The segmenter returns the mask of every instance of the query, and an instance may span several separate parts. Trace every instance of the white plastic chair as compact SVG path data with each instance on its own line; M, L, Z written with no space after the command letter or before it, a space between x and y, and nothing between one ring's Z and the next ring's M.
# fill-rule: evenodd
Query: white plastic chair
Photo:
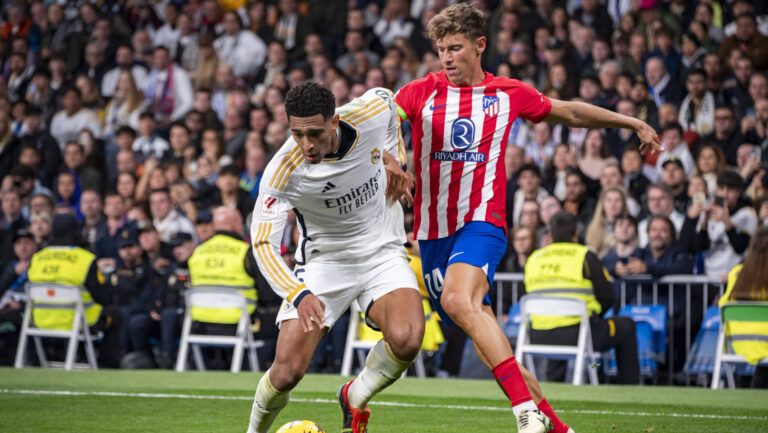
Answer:
M361 316L361 311L355 301L350 306L350 318L341 370L341 376L350 376L352 372L353 357L356 352L360 366L365 365L365 354L379 342L377 341L364 340L360 339L360 330L362 326L367 326ZM414 363L416 374L419 378L426 378L426 371L420 351L418 358Z
M586 305L583 301L571 298L548 297L534 294L527 294L520 299L521 324L518 332L515 356L520 363L526 366L531 373L536 377L532 354L541 355L570 355L575 356L575 364L572 385L583 385L583 371L587 370L591 385L598 385L598 379L596 370L585 364L585 357L589 358L594 365L599 357L593 350L589 320ZM581 318L577 344L573 346L535 344L530 343L529 329L529 315L577 316Z
M725 367L727 384L730 389L735 389L735 384L732 363L747 363L746 358L731 351L730 341L740 338L745 340L765 338L759 335L730 335L726 333L726 325L729 321L750 322L768 322L768 302L734 302L721 306L720 311L721 321L718 336L717 349L713 371L711 389L719 389L721 382L721 367ZM768 365L768 357L759 360L758 365Z
M27 302L14 365L15 368L24 368L26 361L27 338L32 336L40 363L43 368L53 367L68 370L75 368L82 369L90 368L94 370L98 369L92 341L100 337L91 335L86 319L81 292L84 288L76 286L48 283L27 283L25 290L27 294ZM59 330L40 328L33 323L33 313L34 309L68 310L74 312L74 317L70 330ZM69 339L65 362L47 361L41 337ZM80 340L84 342L86 355L88 363L75 363L75 359Z
M200 348L201 344L217 346L233 346L234 349L230 371L234 373L240 372L244 350L248 349L248 358L251 371L259 372L258 360L256 348L264 346L263 341L254 341L250 325L250 315L248 311L248 301L239 288L212 286L196 286L191 288L185 293L186 309L182 330L180 345L176 365L176 371L180 372L185 371L188 353L188 346L192 346L193 359L198 370L205 370L202 352ZM193 307L214 308L239 308L241 312L235 336L196 334L192 334L192 324L191 311Z

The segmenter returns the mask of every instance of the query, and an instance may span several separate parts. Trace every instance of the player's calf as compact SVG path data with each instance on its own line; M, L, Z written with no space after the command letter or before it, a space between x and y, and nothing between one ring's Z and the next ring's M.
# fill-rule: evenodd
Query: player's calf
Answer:
M282 362L276 359L270 370L271 372L271 384L277 389L283 391L290 391L303 379L306 369L299 359L293 359Z
M259 382L255 395L247 433L267 433L270 427L279 413L287 404L290 398L290 390L278 390L272 383L270 379L271 372L269 369L262 377Z
M348 401L351 408L365 408L372 397L376 394L396 381L403 373L415 360L418 355L418 351L416 351L416 355L409 359L403 360L394 355L386 342L382 339L372 348L367 357L365 367L352 383L349 387L348 396Z

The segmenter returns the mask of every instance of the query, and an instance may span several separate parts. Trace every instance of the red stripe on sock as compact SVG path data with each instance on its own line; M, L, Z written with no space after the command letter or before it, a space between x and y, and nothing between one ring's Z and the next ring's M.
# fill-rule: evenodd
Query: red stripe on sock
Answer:
M553 433L567 433L569 429L569 426L562 422L556 414L545 398L539 403L537 405L538 409L550 418L553 428L551 431Z
M510 400L513 407L532 399L531 395L526 385L514 356L512 356L493 368L492 372L505 391Z

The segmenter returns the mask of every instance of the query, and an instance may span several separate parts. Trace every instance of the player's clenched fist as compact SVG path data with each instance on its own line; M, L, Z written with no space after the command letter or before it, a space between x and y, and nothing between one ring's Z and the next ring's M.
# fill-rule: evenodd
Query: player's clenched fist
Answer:
M313 294L307 294L300 302L297 309L299 320L306 332L311 332L316 325L320 329L324 328L325 317L324 312L325 306L323 302Z

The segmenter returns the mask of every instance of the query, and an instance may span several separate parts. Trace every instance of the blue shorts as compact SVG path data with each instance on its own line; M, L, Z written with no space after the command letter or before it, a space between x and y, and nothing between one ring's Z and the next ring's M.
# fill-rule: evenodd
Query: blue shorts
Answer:
M503 229L486 222L474 221L466 224L454 234L448 237L439 239L419 241L419 246L425 283L431 302L433 310L437 311L446 327L454 324L443 309L440 302L443 286L443 280L448 267L454 263L464 263L481 268L487 276L490 289L497 265L506 251L507 239ZM483 302L490 306L490 299L487 293Z

